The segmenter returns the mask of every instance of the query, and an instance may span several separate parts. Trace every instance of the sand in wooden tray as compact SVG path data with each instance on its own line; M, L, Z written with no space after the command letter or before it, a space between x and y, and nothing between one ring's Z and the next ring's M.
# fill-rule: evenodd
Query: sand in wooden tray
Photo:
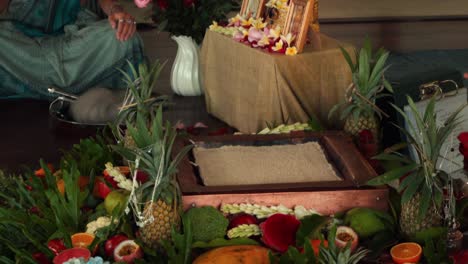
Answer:
M243 185L284 183L318 182L327 181L342 181L328 161L320 145L314 141L301 144L273 145L274 146L225 146L214 148L207 148L198 146L193 149L195 159L195 163L199 166L200 175L203 181L206 186Z

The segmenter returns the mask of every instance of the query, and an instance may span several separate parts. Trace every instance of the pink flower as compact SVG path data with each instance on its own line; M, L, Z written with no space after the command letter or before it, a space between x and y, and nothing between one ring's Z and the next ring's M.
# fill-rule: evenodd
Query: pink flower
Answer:
M261 39L262 39L264 33L263 32L263 31L256 29L252 27L251 27L248 32L248 41L252 43L257 42Z
M244 41L245 38L243 33L239 31L237 31L233 36L233 38L234 40L239 42Z
M147 7L150 2L152 2L152 0L134 0L135 5L139 8L143 8Z

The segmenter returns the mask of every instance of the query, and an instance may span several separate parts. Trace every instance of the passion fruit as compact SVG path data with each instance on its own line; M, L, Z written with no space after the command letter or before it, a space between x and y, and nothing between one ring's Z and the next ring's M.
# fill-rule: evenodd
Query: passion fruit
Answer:
M114 251L114 260L117 262L123 262L133 264L134 260L139 259L143 257L143 251L141 247L133 240L125 240L118 244Z
M346 247L346 245L350 243L350 247L351 251L353 251L357 248L358 244L358 236L356 232L351 228L346 226L342 226L338 227L336 232L335 243L337 247L342 248Z

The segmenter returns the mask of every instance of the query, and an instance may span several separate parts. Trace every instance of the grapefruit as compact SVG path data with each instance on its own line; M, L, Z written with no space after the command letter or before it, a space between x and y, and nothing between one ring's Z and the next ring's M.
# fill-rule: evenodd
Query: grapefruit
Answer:
M72 249L67 249L63 251L59 254L53 259L53 264L61 264L73 258L82 258L86 261L88 261L91 256L91 252L87 249L83 248L70 248Z

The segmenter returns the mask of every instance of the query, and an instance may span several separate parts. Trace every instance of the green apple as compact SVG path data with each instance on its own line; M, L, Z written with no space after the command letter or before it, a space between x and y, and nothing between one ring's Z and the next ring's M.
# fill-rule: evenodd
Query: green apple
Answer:
M115 190L109 193L105 199L104 202L104 206L108 214L112 214L115 208L118 207L122 210L124 209L127 203L130 194L127 190L119 189L120 190Z

